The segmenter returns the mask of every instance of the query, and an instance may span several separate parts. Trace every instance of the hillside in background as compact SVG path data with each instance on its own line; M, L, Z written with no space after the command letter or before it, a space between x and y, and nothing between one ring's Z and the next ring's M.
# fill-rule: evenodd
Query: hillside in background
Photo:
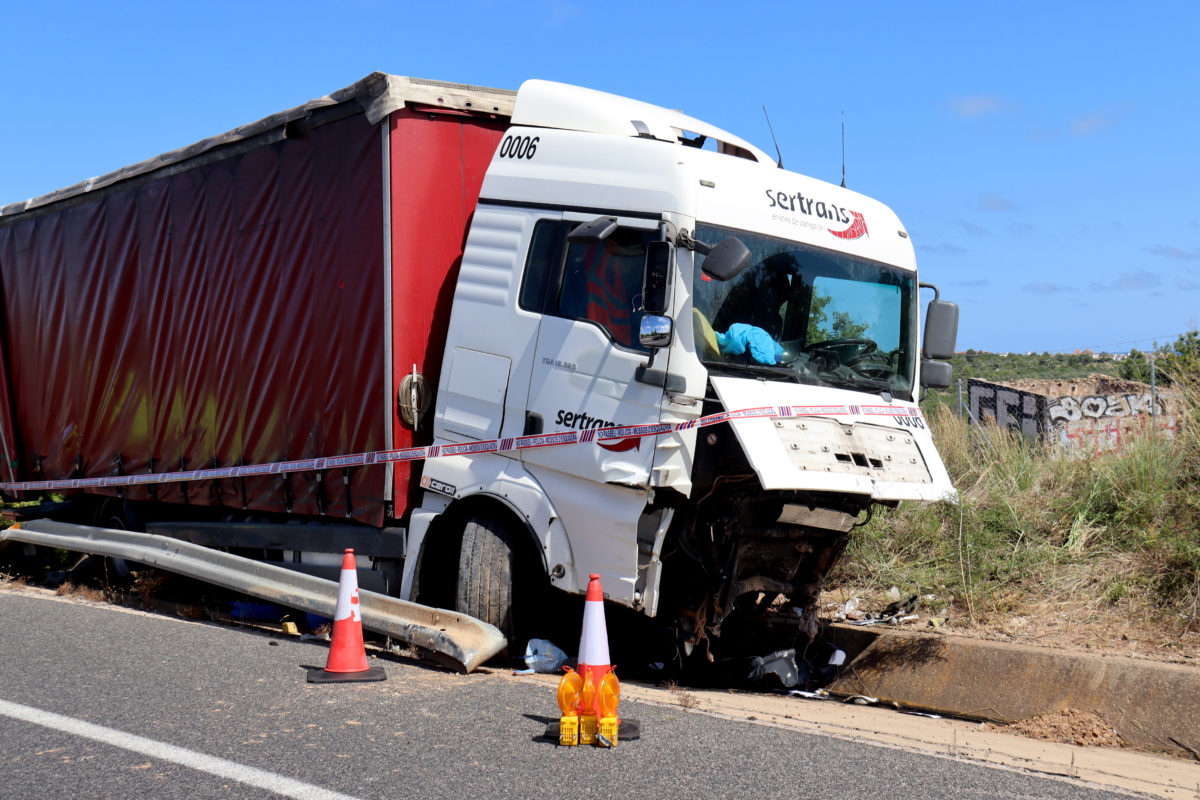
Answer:
M1192 330L1178 336L1174 343L1163 345L1146 354L1135 349L1125 353L1094 353L1090 351L1079 351L1075 353L991 353L970 349L956 354L951 361L955 379L975 379L1000 383L1023 379L1070 380L1100 374L1149 383L1151 379L1151 357L1156 361L1155 377L1166 386L1177 373L1200 374L1200 331Z
M1015 380L1032 378L1069 380L1097 373L1121 377L1122 361L1128 357L1124 354L1097 354L1087 353L1065 354L1000 354L968 350L963 353L958 353L951 361L956 379L975 379L1001 383Z

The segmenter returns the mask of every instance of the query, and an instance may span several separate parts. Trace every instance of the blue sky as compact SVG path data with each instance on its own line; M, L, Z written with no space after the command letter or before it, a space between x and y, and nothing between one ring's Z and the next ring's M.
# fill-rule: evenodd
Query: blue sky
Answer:
M959 347L1001 351L1149 348L1197 325L1200 307L1200 3L1050 3L796 2L687 3L463 0L438 4L351 0L341 2L71 3L0 0L0 49L4 87L0 113L0 205L35 196L199 140L348 85L374 70L513 89L529 77L566 81L680 109L774 151L761 109L766 104L787 168L834 182L841 180L841 114L845 112L847 184L894 207L915 242L922 277L961 305Z

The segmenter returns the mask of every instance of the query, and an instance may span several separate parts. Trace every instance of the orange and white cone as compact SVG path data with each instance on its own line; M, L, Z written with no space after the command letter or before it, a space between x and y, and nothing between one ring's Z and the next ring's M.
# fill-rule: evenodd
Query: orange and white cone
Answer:
M378 681L386 679L384 669L377 667L373 668L368 665L363 638L356 570L356 560L352 549L345 549L333 622L330 648L326 666L322 672L311 668L307 681L317 683L367 681Z
M578 672L583 679L585 687L591 681L593 687L598 688L601 680L611 669L610 657L600 578L598 574L590 574L585 603L581 639L578 657ZM597 693L593 690L590 696L591 702L588 708L580 708L580 714L598 715L596 700Z

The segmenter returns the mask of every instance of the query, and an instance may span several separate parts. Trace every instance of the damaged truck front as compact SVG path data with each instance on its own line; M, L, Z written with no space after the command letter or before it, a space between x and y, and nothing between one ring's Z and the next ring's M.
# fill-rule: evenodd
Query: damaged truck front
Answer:
M456 607L512 630L513 590L521 592L523 563L563 592L583 594L590 574L600 574L607 599L661 620L687 654L729 646L815 634L817 595L855 527L879 504L947 499L954 491L917 403L921 385L946 385L954 346L958 307L934 298L928 308L923 354L918 345L920 287L911 240L892 210L847 189L782 170L750 143L677 112L578 88L532 80L519 93L512 120L486 175L465 250L451 317L434 420L435 443L444 444L555 434L660 424L665 434L614 438L610 430L590 444L438 458L425 464L423 503L412 515L403 591L425 594L438 578L437 562L457 558Z

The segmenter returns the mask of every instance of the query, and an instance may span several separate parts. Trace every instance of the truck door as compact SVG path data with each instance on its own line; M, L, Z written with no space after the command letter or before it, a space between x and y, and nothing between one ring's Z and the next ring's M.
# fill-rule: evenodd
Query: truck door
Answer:
M638 370L649 362L650 351L638 342L643 274L647 242L660 238L657 220L620 219L619 228L602 242L584 244L566 241L566 233L589 215L564 214L564 221L555 223L560 240L545 276L543 307L529 389L525 433L548 433L659 422L664 388L637 381ZM597 441L573 446L526 449L520 454L527 467L549 493L570 539L579 584L585 587L587 573L600 573L607 595L631 603L637 571L637 523L646 502L655 449L653 437ZM655 370L667 368L665 349L656 356Z

